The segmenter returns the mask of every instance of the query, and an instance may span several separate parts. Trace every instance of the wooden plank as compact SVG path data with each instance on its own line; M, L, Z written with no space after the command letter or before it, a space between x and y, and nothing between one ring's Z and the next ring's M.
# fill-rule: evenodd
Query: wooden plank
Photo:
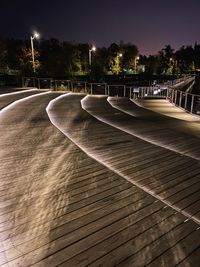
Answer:
M200 247L198 248L191 253L188 257L181 261L176 265L179 267L183 266L186 267L199 267L199 259L200 251Z
M169 249L159 257L152 262L152 263L147 266L149 266L153 267L154 266L163 266L164 264L168 264L169 262L174 266L178 264L185 259L187 259L188 255L189 255L195 250L199 248L200 248L200 235L199 231L194 231L189 235L181 240L171 248ZM173 253L173 251L176 251L176 253ZM194 266L196 265L192 265L192 267Z
M169 250L171 253L170 257L166 257L165 266L175 266L176 263L174 259L176 256L172 251L176 251L177 254L181 253L179 246L174 250L175 245L183 243L183 246L188 243L187 238L188 236L192 236L196 232L195 227L193 229L189 226L181 224L176 227L165 233L165 232L161 236L150 243L138 240L139 244L140 242L141 249L137 251L134 247L131 255L131 251L124 254L123 246L116 249L113 253L114 259L109 262L107 266L114 266L116 265L121 267L124 266L135 266L139 267L152 265L150 263L158 258L162 259L162 255L166 253ZM101 265L106 264L106 261L108 261L109 255L99 259L99 260L95 262L90 266ZM163 262L159 262L159 264L153 266L162 266ZM133 240L133 246L135 243Z
M168 215L170 214L164 213L162 219L159 216L156 218L156 214L154 214L145 219L144 223L142 220L143 230L138 229L137 223L127 229L126 229L119 233L108 238L106 242L102 242L92 247L83 253L79 254L75 257L68 261L67 261L59 266L63 266L79 266L84 266L88 264L94 263L94 265L98 266L98 262L97 259L105 255L103 262L105 266L105 262L109 266L114 266L124 258L128 256L129 254L139 250L146 244L150 243L165 233L169 231L177 226L182 222L183 218L179 216L175 218ZM165 226L162 230L156 226L159 221L159 225L162 225L162 220ZM123 254L119 253L118 247L120 247L120 250L123 249ZM156 224L155 223L155 217L156 219Z

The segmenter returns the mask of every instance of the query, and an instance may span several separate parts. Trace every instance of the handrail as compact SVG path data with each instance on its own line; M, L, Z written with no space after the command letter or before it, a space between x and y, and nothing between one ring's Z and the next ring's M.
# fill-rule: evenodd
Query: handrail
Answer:
M162 98L168 100L175 105L193 114L200 115L200 95L188 93L189 92L178 90L173 87L177 87L178 84L183 83L187 84L193 77L189 76L190 77L184 77L184 79L178 79L173 82L176 86L172 85L167 85L167 83L159 84L155 86L140 86L136 87L132 86L128 86L121 84L119 85L103 83L92 82L82 81L73 81L61 79L43 78L27 77L23 78L23 81L28 80L28 82L33 81L29 85L35 87L42 88L41 84L45 82L45 88L50 88L54 90L65 90L74 92L78 92L84 89L84 93L91 94L98 94L110 96L127 97L135 99L140 98ZM101 91L97 85L102 85L102 89ZM84 87L78 85L83 83L85 88L81 88ZM59 86L59 81L61 83ZM65 83L65 85L62 84Z

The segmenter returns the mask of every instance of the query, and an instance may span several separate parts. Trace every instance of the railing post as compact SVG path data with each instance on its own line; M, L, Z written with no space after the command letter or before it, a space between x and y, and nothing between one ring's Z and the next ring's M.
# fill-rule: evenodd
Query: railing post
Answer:
M126 95L126 86L124 84L124 98Z
M187 107L187 99L188 95L187 92L185 96L185 101L184 108L186 111Z
M110 87L111 86L107 85L108 96L110 96Z
M169 88L167 88L167 93L166 98L169 99Z
M182 97L182 91L180 91L179 103L179 107L181 107Z
M70 91L74 92L73 91L73 82L71 80L70 85Z
M67 83L67 87L69 87L66 89L70 91L70 83L71 83L68 79Z
M38 77L38 89L40 89L40 79Z
M154 87L152 85L149 89L150 91L149 92L149 96L154 97Z
M50 88L53 89L53 81L54 80L50 79Z
M192 95L191 107L190 111L192 114L194 102L194 95Z
M174 90L172 88L172 104L174 100Z
M91 82L90 87L90 91L92 95L93 93L93 87Z
M142 86L141 88L140 86L139 91L138 97L142 98Z
M105 95L107 95L107 84L106 83L104 84L105 88Z
M177 89L175 92L175 101L174 102L176 106L177 96Z

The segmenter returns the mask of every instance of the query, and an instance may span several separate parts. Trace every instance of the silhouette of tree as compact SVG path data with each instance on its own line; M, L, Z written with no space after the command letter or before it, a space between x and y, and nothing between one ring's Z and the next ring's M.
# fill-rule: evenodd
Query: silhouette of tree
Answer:
M7 69L8 66L6 58L7 58L7 51L5 42L2 40L0 40L0 69Z

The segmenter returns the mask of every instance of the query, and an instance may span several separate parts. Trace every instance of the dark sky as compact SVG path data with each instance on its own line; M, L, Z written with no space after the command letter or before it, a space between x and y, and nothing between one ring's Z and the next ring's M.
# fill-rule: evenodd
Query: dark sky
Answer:
M94 43L98 46L108 46L113 42L119 43L121 39L125 42L131 42L137 45L141 54L152 54L157 52L167 44L171 44L173 48L177 49L184 45L193 45L195 41L200 42L200 0L124 0L120 1L116 0L48 0L34 0L0 0L0 37L19 38L25 39L30 37L32 30L36 29L41 33L43 38L47 39L52 37L67 41L85 42Z

